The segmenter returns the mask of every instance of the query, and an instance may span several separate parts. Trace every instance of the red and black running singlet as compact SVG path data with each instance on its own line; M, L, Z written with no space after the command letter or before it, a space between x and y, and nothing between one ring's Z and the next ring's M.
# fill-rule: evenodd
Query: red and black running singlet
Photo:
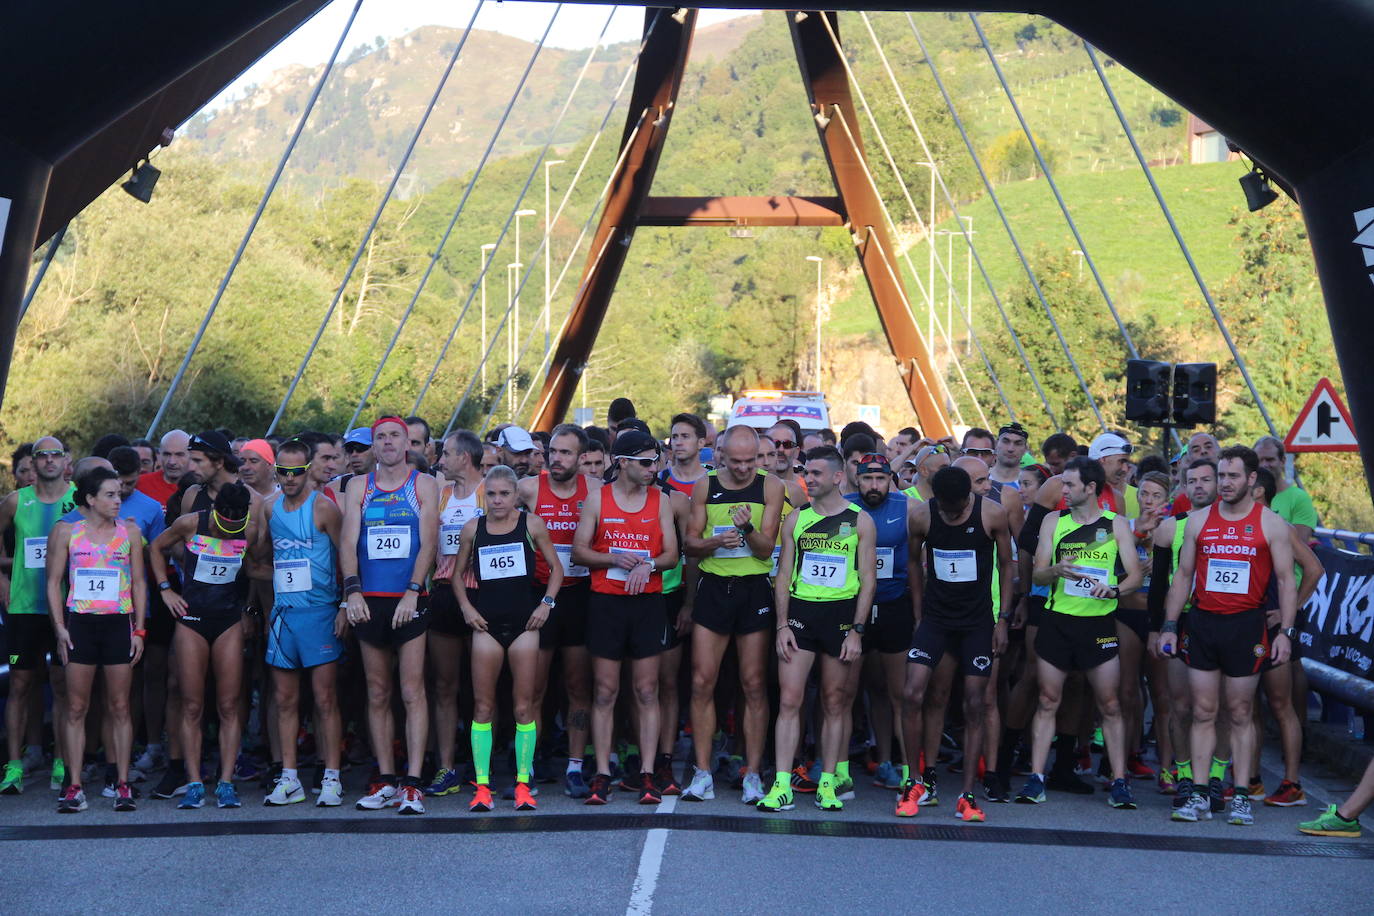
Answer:
M594 550L604 553L630 553L651 560L663 551L663 535L659 517L662 492L656 487L647 488L644 507L636 511L628 511L619 506L615 499L614 486L608 483L601 489L601 502L596 534L590 543ZM592 570L592 590L597 593L620 595L625 594L626 570L617 567ZM654 570L643 593L660 593L662 589L662 573Z
M566 499L555 494L549 484L548 470L539 473L535 512L545 523L551 540L563 564L564 585L574 584L583 580L588 574L588 570L584 567L574 565L571 558L572 545L587 492L587 480L584 474L575 474L576 486L574 494ZM548 584L549 568L541 552L535 551L535 570L537 581L541 584Z
M1234 522L1220 516L1220 504L1215 503L1208 509L1205 523L1197 538L1197 554L1194 589L1194 605L1196 609L1219 614L1237 613L1261 607L1272 574L1272 556L1261 525L1264 507L1257 503L1245 517Z

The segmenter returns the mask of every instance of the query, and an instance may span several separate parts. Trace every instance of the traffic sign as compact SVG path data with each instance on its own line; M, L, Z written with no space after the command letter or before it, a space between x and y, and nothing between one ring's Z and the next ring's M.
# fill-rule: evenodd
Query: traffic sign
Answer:
M1312 394L1301 411L1284 441L1285 450L1293 452L1358 451L1358 444L1350 414L1329 379L1323 377L1317 384Z

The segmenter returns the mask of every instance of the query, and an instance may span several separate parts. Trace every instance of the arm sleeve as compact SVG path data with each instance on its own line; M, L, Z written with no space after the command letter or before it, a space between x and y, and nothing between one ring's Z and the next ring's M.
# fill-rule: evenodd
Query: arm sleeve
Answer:
M1147 605L1150 618L1150 631L1155 632L1160 631L1166 615L1166 601L1171 581L1172 549L1155 545L1153 551L1151 582Z
M1042 522L1050 510L1038 504L1033 504L1027 511L1026 517L1017 541L1018 547L1022 550L1033 556L1038 548L1039 531Z

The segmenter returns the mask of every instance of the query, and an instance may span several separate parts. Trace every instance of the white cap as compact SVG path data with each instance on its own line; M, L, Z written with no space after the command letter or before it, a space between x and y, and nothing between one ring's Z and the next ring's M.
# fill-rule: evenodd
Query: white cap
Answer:
M1096 460L1113 455L1130 455L1134 447L1125 439L1117 434L1109 433L1104 433L1093 440L1089 448L1089 458Z
M514 426L509 426L501 431L498 438L498 444L512 452L523 452L533 450L536 446L530 434L521 428Z

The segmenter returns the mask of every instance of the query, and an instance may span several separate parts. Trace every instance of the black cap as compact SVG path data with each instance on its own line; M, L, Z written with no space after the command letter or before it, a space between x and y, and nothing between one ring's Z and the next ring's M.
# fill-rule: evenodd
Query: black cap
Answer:
M188 450L203 451L212 451L222 455L232 455L232 446L228 439L222 434L215 430L207 430L191 437L188 446Z
M642 452L648 451L661 452L661 447L657 440L650 434L640 429L628 429L618 433L612 448L612 457L625 456L637 456Z
M622 432L628 430L638 430L648 435L652 435L652 431L646 422L636 417L631 417L621 421L617 425L617 432Z

